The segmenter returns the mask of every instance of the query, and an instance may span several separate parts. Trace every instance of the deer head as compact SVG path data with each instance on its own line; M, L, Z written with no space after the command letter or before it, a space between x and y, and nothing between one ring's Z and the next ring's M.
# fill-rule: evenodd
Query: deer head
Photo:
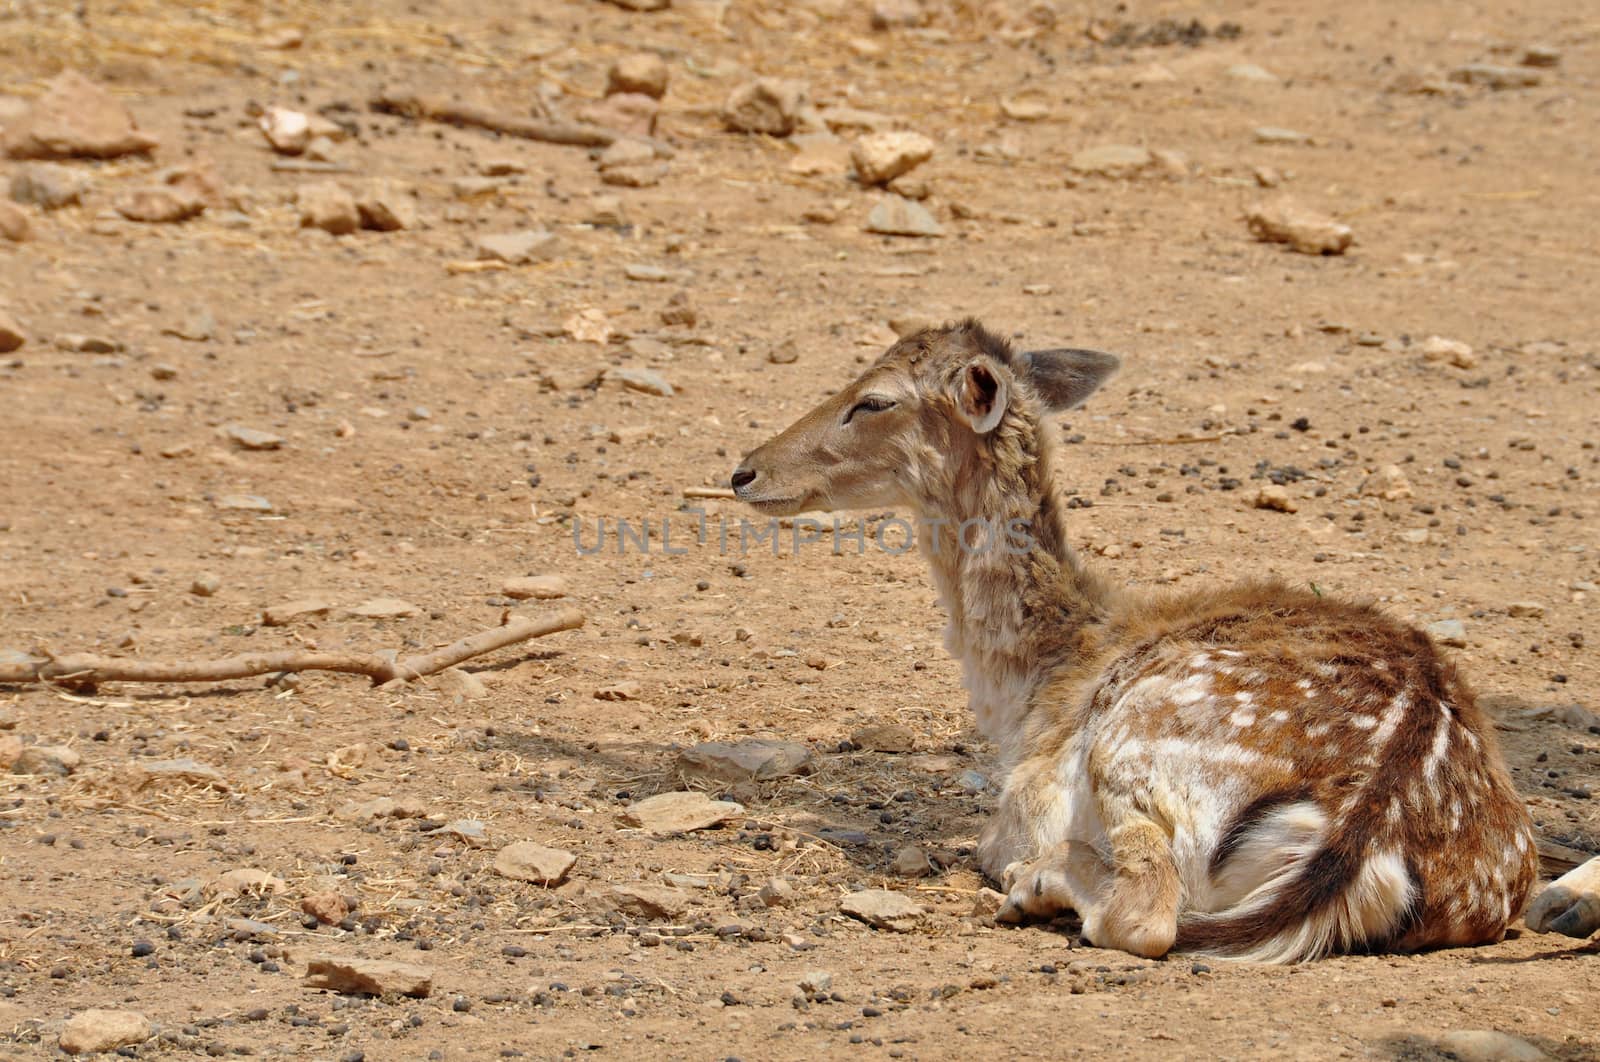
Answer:
M905 505L922 512L939 505L973 461L981 462L990 442L1009 422L1035 423L1043 413L1070 409L1084 402L1120 365L1116 356L1089 350L1061 349L1019 352L971 319L953 326L927 330L901 339L853 382L746 457L730 478L737 497L759 510L776 515Z

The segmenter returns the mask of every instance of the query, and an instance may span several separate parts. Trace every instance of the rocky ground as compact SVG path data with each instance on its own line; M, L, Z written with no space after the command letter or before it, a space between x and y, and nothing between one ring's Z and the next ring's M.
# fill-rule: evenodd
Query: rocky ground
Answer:
M861 367L904 328L971 313L1029 343L1095 345L1124 355L1123 375L1063 425L1077 545L1117 579L1154 590L1269 572L1427 624L1484 692L1553 864L1600 850L1600 737L1590 615L1600 576L1600 352L1595 337L1600 26L1574 5L1542 0L1503 13L1451 4L761 2L251 3L23 3L0 9L0 396L0 668L72 652L179 661L274 650L422 653L520 616L580 608L587 622L399 688L323 671L192 684L0 684L0 1055L27 1058L112 1047L137 1057L250 1054L344 1059L554 1057L590 1051L658 1057L1597 1058L1600 945L1521 931L1496 947L1275 968L1135 959L1078 945L1073 926L994 927L971 849L994 794L920 562L874 544L887 513L866 518L867 549L738 547L739 508L717 495L736 459ZM618 520L652 528L650 549L616 539Z

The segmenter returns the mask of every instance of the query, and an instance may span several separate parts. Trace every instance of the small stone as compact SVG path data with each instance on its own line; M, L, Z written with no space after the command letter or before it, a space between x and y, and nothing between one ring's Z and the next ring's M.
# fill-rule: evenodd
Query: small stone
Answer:
M818 969L809 969L804 971L797 983L802 992L809 997L828 997L832 991L833 985L833 976L830 971Z
M1036 95L1018 95L1001 98L1000 109L1005 116L1013 120L1027 122L1041 121L1051 115L1051 108L1046 100Z
M1255 128L1253 135L1256 142L1263 144L1290 145L1303 145L1311 142L1311 137L1306 134L1291 129L1269 126L1263 126Z
M1484 86L1497 91L1538 86L1543 80L1543 75L1536 70L1525 67L1511 67L1482 63L1472 63L1450 70L1449 79L1454 82L1471 85Z
M418 222L417 202L412 187L402 182L390 179L378 179L362 185L356 193L355 202L362 229L386 232L414 229Z
M615 5L631 11L646 12L664 10L671 7L672 0L609 0Z
M944 235L944 230L930 212L918 203L892 194L874 206L864 227L866 231L880 234L916 237L939 237Z
M200 763L192 758L181 758L169 760L145 760L137 762L133 768L137 781L135 788L142 788L165 781L174 781L189 785L227 792L231 787L220 770L210 765Z
M650 369L635 367L625 367L608 370L607 379L615 380L630 390L661 397L672 397L675 393L674 388L662 375Z
M1471 345L1464 342L1435 335L1427 337L1419 346L1425 361L1435 363L1446 363L1456 368L1471 369L1478 365L1478 359Z
M727 99L723 111L724 123L733 131L784 137L795 131L807 100L808 88L801 82L763 78L736 88Z
M1224 71L1225 75L1233 80L1245 82L1265 84L1277 84L1281 80L1274 74L1257 64L1245 63L1230 66Z
M1247 212L1246 219L1251 232L1260 241L1283 243L1300 253L1316 255L1336 255L1344 253L1354 240L1353 229L1329 217L1306 209L1285 199L1273 203L1256 205Z
M258 120L258 126L271 147L278 153L291 156L303 154L313 138L310 117L305 113L273 105L267 109Z
M1550 1056L1526 1040L1494 1030L1457 1030L1441 1034L1436 1041L1438 1047L1460 1062L1549 1062Z
M858 178L863 185L882 185L910 171L933 156L935 145L931 139L919 133L900 131L868 133L856 141L851 150L851 160Z
M235 898L244 895L272 895L283 891L287 887L283 880L259 868L237 868L221 875L206 886L205 892L212 897L223 899Z
M433 836L447 836L465 842L471 847L482 847L488 843L488 839L485 822L477 819L457 819L447 822L435 832Z
M324 616L333 609L334 604L320 598L295 599L263 610L262 619L264 626L285 626L299 619L311 616Z
M348 994L380 996L397 995L419 998L426 998L432 990L433 969L423 966L393 961L320 957L309 960L304 982L308 987Z
M909 728L899 724L871 724L856 731L851 738L853 744L867 751L891 754L901 754L914 752L915 746L915 736Z
M1397 536L1404 542L1415 545L1426 544L1430 539L1430 531L1426 528L1414 528L1400 531Z
M16 202L52 210L79 203L83 195L92 185L92 179L86 174L66 166L52 163L38 163L20 167L11 177L9 188L10 197Z
M235 511L269 513L274 512L274 506L272 502L264 497L258 495L238 494L226 494L218 497L214 503L216 508L227 511Z
M901 893L880 889L868 889L848 895L840 905L841 912L857 919L875 928L899 932L908 932L915 928L925 915L925 909Z
M20 325L15 319L2 309L0 309L0 353L9 353L18 349L25 344L27 338Z
M670 834L690 832L719 826L744 814L745 810L741 804L729 801L717 801L698 791L682 791L659 794L634 803L623 812L621 818L625 824L644 829L654 834Z
M300 907L303 912L315 918L323 925L337 925L349 916L351 909L349 903L339 894L330 890L306 895L301 901Z
M687 912L689 905L689 894L675 888L638 884L626 884L612 887L609 894L611 902L621 912L648 919L677 919Z
M790 338L770 348L767 353L767 361L772 364L794 364L799 358L799 345L796 339Z
M513 232L480 235L475 240L476 255L479 260L499 261L514 265L519 265L548 260L556 255L560 243L554 233L544 230L524 230Z
M352 616L373 619L386 619L409 618L420 615L422 611L419 607L402 599L390 598L374 598L348 609L347 613Z
M1508 615L1513 618L1527 618L1540 619L1545 616L1546 608L1544 604L1536 601L1519 601L1511 603L1508 607Z
M143 1044L153 1036L152 1024L143 1015L133 1011L98 1009L88 1009L78 1013L66 1022L59 1036L58 1044L62 1051L71 1055L112 1051L122 1047Z
M618 58L608 70L606 94L632 93L645 95L655 99L661 99L667 90L669 79L668 67L661 57L652 53L640 53Z
M683 275L670 270L641 263L631 263L624 267L624 275L630 280L646 283L665 283L684 279Z
M928 876L933 870L927 853L919 847L909 846L900 849L896 852L891 863L891 870L898 877L915 879Z
M158 186L131 190L118 196L113 203L114 210L129 220L142 223L161 224L177 223L188 220L204 212L206 205L203 199L190 190L175 186Z
M30 233L30 225L27 215L20 209L10 203L0 202L0 238L19 243L27 239Z
M514 577L506 579L501 586L501 595L518 600L534 599L541 600L559 599L566 596L568 591L565 579L558 575L547 574L542 575Z
M272 433L235 424L231 424L221 428L221 433L229 440L242 449L250 451L267 451L280 449L285 441L282 437Z
M581 121L635 137L649 137L654 135L661 104L656 98L640 93L618 93L587 104L578 109L577 116Z
M1436 641L1447 646L1457 648L1465 648L1467 644L1467 632L1464 622L1458 619L1445 619L1428 624L1425 630L1428 635Z
M796 899L796 891L793 885L785 878L773 877L766 880L757 891L756 895L763 905L769 908L784 907L789 905Z
M1562 56L1561 51L1553 46L1546 44L1533 44L1524 49L1520 62L1522 66L1541 68L1553 68L1559 66Z
M1269 484L1261 487L1253 498L1253 506L1258 509L1290 513L1298 511L1298 504L1283 485Z
M975 897L971 916L978 919L987 919L992 920L997 914L1006 900L1005 894L993 889L981 886Z
M1187 155L1181 151L1170 149L1159 149L1151 152L1152 158L1157 168L1167 176L1180 179L1188 176L1190 172L1190 163Z
M630 166L651 163L656 159L656 151L649 143L633 138L623 137L616 140L600 153L597 163L602 170L623 166Z
M624 680L613 684L595 689L593 696L597 699L604 701L618 701L637 700L642 694L642 687L640 683L634 680Z
M452 666L432 676L432 686L448 700L465 702L479 700L487 696L489 691L484 682L473 673Z
M1381 466L1377 471L1362 482L1359 489L1359 494L1364 497L1378 497L1387 501L1395 501L1413 497L1413 488L1402 470L1396 465Z
M678 758L678 771L686 777L736 784L751 781L764 781L801 773L808 767L813 757L810 748L800 743L764 739L746 739L732 742L705 742L682 751Z
M1108 144L1077 151L1069 161L1069 168L1078 173L1095 174L1111 177L1125 177L1133 175L1151 165L1153 158L1149 150L1141 146L1120 144Z
M601 181L605 184L618 187L639 188L654 187L669 175L671 169L664 162L655 164L615 166L601 170Z
M46 83L45 91L22 118L5 126L3 140L7 154L16 159L96 158L104 159L149 152L159 144L155 138L139 130L131 112L118 98L78 73L69 69Z
M162 328L163 333L191 342L203 342L212 338L216 330L215 317L209 309L202 306L193 309L175 324Z
M300 227L320 229L335 235L345 235L355 232L360 224L361 218L354 198L348 190L333 180L300 185L296 193L296 201L300 211Z
M615 195L603 194L594 196L589 200L583 220L588 224L606 227L619 228L626 224L626 217L621 198Z
M64 777L73 774L82 762L80 754L67 746L33 745L24 748L16 759L11 769L13 774L24 775Z
M549 887L558 886L565 882L577 859L573 853L562 849L550 848L527 840L505 846L497 853L493 866L495 872L505 877Z
M21 757L24 747L20 738L14 734L0 732L0 771L10 771Z
M62 333L55 336L52 341L56 348L69 353L109 354L123 350L120 341L108 337L71 333Z

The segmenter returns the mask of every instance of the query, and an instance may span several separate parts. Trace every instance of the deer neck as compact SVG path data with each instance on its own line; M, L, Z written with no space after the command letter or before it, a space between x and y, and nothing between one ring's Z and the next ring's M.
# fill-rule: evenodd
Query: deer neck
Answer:
M1045 426L1025 411L1012 411L988 437L955 444L947 481L934 484L922 506L924 524L918 537L949 620L945 647L959 660L978 728L1011 761L1020 751L1024 720L1034 693L1047 677L1055 677L1079 655L1088 629L1104 620L1110 593L1101 581L1083 567L1069 546L1060 503L1052 477L1054 444Z

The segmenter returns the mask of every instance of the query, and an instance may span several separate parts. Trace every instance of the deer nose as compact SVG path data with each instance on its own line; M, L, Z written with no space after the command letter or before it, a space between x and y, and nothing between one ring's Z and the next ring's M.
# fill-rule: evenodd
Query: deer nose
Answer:
M741 465L732 472L731 481L732 487L737 491L748 486L756 480L757 472L747 466Z

